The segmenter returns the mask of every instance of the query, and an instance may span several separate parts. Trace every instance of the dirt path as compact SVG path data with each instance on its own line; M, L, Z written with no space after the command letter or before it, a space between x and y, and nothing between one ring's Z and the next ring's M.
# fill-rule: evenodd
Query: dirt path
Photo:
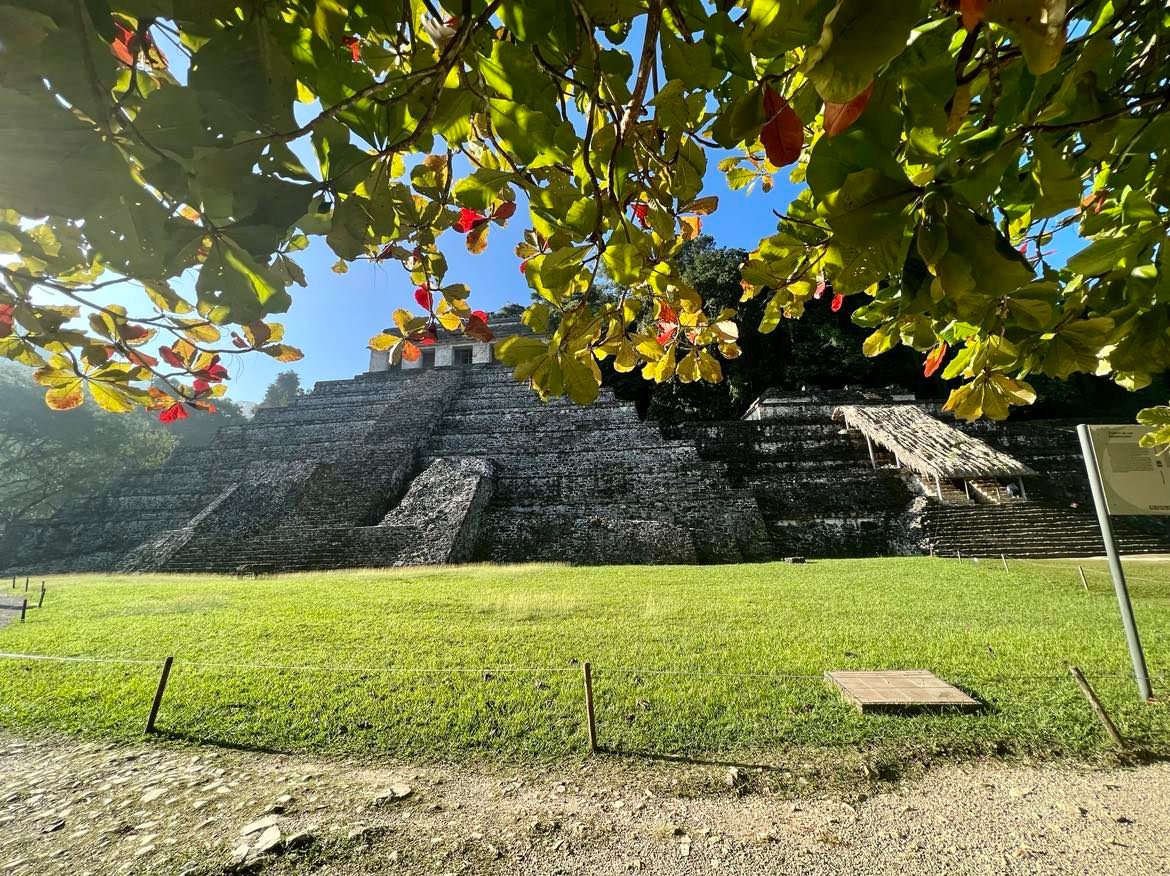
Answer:
M848 795L797 797L778 789L800 787L801 764L789 772L740 771L735 790L727 767L635 761L608 757L551 766L425 767L213 749L102 745L55 738L31 740L0 736L4 775L0 785L0 874L215 874L239 872L274 874L626 874L922 874L1164 874L1170 872L1170 764L1099 770L1061 766L1024 767L987 763L943 767L906 783L865 783Z

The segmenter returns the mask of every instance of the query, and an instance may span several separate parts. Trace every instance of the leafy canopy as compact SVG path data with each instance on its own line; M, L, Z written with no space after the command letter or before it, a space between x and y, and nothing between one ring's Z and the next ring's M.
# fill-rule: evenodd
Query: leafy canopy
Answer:
M959 417L1000 417L1035 398L1028 375L1104 374L1138 388L1170 363L1168 39L1170 22L1161 0L404 0L285 2L211 0L15 0L0 7L0 118L6 163L0 186L0 354L37 368L50 405L68 409L88 395L110 411L149 405L173 419L223 393L222 354L254 350L288 362L299 356L270 317L289 308L291 286L305 282L294 255L318 235L345 264L361 258L401 264L422 312L400 311L370 346L410 360L438 327L490 339L486 315L471 308L469 286L449 278L441 246L460 237L474 254L487 247L493 225L525 220L528 229L517 253L536 301L523 318L548 337L507 339L498 351L542 396L597 397L600 359L653 380L718 381L739 350L735 307L710 314L674 259L719 203L701 190L713 148L731 189L770 188L780 168L805 185L743 267L743 298L765 300L760 329L767 332L822 300L839 310L844 296L864 296L853 319L869 329L867 356L905 345L924 354L926 371L963 379L948 404ZM140 284L155 311L136 315L101 301L106 283ZM587 292L602 268L624 291L617 301L592 302ZM1046 248L1063 230L1078 250L1062 266ZM188 55L185 78L172 73L165 53Z

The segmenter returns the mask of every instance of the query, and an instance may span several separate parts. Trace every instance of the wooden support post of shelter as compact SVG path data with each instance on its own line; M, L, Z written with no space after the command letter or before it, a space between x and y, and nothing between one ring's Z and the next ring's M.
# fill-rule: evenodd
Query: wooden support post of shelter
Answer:
M586 712L586 725L589 753L597 753L597 741L591 669L591 662L585 661L582 665Z
M872 441L868 435L864 435L872 468L877 469L878 468L875 455Z
M1084 570L1082 566L1078 565L1077 568L1081 584L1085 590L1089 589L1086 576Z
M1006 556L1001 552L1001 559L1003 566L1005 572L1009 571L1008 562L1007 564Z
M162 701L173 662L173 656L167 656L164 660L160 677L146 725L145 732L148 734L155 732L155 724Z

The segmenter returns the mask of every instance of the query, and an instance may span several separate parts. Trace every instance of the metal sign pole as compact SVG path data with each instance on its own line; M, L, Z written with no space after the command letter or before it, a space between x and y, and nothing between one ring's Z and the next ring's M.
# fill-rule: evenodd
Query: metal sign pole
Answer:
M1080 424L1077 429L1096 512L1101 531L1112 579L1140 697L1144 701L1152 698L1152 690L1144 655L1134 617L1125 577L1105 499L1100 471L1087 424Z

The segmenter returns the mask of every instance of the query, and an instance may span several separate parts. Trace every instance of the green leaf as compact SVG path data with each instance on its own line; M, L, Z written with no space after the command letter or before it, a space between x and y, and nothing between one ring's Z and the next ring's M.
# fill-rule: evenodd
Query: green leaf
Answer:
M752 142L757 138L763 125L767 120L764 109L762 91L758 86L750 89L727 105L719 113L711 130L711 135L714 141L725 148L733 148L743 141Z
M566 394L576 404L591 404L598 398L601 384L601 374L595 360L587 352L580 357L572 354L561 355L559 359Z
M636 245L625 243L609 243L602 255L604 264L613 282L619 285L629 286L645 279L645 260L643 255Z
M826 17L818 42L808 50L803 68L824 101L834 103L846 103L863 91L881 68L905 49L912 29L925 15L930 5L929 0L839 0Z

